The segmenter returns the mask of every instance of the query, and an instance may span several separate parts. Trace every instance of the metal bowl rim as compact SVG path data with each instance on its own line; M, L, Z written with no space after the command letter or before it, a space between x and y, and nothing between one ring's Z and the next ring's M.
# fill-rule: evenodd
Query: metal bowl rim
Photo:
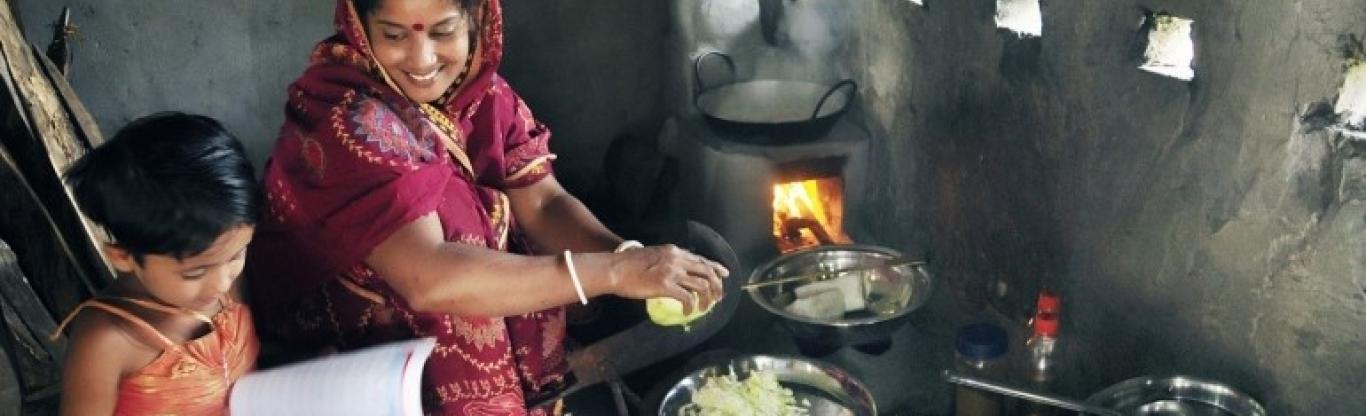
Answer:
M831 105L821 107L821 111L815 118L808 116L810 112L804 110L794 117L770 118L756 118L747 113L742 114L733 112L719 111L718 107L730 97L735 96L744 97L747 104L764 104L748 98L750 90L770 90L786 99L803 99L812 98L816 100L812 105L819 105L821 96L839 85L800 80L759 78L719 85L701 91L695 99L697 105L705 115L722 121L752 125L773 125L794 123L798 124L830 118L845 111L852 100L854 94L835 89L835 95L831 96Z
M1117 383L1103 389L1086 398L1086 402L1100 406L1105 398L1112 397L1118 392L1142 387L1143 385L1174 380L1179 380L1216 387L1231 392L1231 398L1237 400L1251 408L1254 416L1266 416L1267 414L1260 402L1244 392L1225 383L1197 377L1176 374L1161 376L1143 376L1131 378Z
M668 399L678 393L682 383L687 380L701 377L706 371L724 368L739 362L761 360L798 362L816 367L831 377L847 381L855 387L860 398L850 394L851 398L865 400L873 416L877 414L876 402L873 398L871 390L858 379L847 371L835 365L819 360L809 358L783 355L761 354L749 354L731 358L721 362L708 364L689 373L672 383L669 389L665 393L659 407L655 413L660 414L663 410L664 403L668 402Z
M912 299L919 302L909 302L907 306L895 314L887 316L862 318L838 322L829 322L821 321L788 313L774 306L755 289L747 291L752 300L768 311L786 319L815 325L842 328L855 327L880 323L898 319L921 307L928 299L928 295L913 295ZM799 256L826 251L863 251L889 255L894 258L899 258L903 256L899 251L881 246L858 244L819 246L802 249L782 255L763 264L753 269L747 281L749 284L758 283L760 278L775 266ZM932 293L936 283L933 277L922 265L917 264L909 266L915 268L927 278L928 283L925 287L925 293Z

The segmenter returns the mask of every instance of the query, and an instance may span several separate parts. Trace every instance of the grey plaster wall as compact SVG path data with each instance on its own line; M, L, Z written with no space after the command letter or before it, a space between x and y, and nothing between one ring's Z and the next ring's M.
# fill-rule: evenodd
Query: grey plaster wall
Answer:
M663 118L659 103L663 66L663 45L667 29L666 20L667 2L626 0L519 1L504 1L506 48L502 73L527 102L534 114L552 129L551 148L559 157L555 164L557 178L571 190L587 198L604 190L603 157L610 142L623 134L635 140L653 140Z
M993 0L964 0L908 9L897 1L867 7L871 31L860 45L873 90L864 94L887 133L884 180L875 185L882 202L914 209L878 211L892 216L879 239L892 246L929 245L941 273L957 296L1017 314L1040 283L1056 287L1066 295L1065 330L1088 355L1080 359L1087 372L1082 391L1141 374L1186 373L1227 381L1265 400L1272 414L1362 414L1366 407L1366 275L1366 206L1361 199L1363 142L1321 128L1331 116L1315 115L1314 103L1331 102L1343 79L1343 62L1335 52L1340 34L1361 33L1366 7L1360 0L1043 2L1043 39L1019 39L993 28ZM1195 19L1196 79L1188 83L1136 70L1140 21L1146 8ZM886 52L905 57L901 65L876 59Z
M282 119L286 85L304 70L312 45L331 33L332 2L325 1L293 1L271 2L241 0L219 1L131 0L17 0L27 39L45 47L51 38L53 22L64 5L71 5L73 22L79 26L79 39L73 47L75 57L70 81L107 136L132 119L155 111L174 110L200 113L216 117L243 140L259 170L274 141Z
M309 51L316 42L332 34L333 1L323 0L266 2L242 0L220 1L136 0L16 0L27 37L44 47L52 35L50 25L64 5L70 5L81 37L74 47L76 58L70 80L107 135L137 116L169 109L202 113L219 118L245 142L259 170L272 147L283 116L284 88L305 70ZM572 188L592 193L600 184L602 155L611 139L621 134L652 138L658 123L659 46L664 35L664 2L608 1L505 2L507 48L503 72L555 134L551 149L562 156L557 166L562 181Z

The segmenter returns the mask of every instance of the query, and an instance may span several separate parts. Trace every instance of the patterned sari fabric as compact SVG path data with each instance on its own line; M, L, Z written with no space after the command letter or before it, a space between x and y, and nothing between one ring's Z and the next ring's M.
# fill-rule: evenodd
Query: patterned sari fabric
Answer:
M565 323L562 307L514 317L489 318L415 312L363 259L393 232L426 214L437 214L448 241L525 254L530 249L519 236L505 191L531 185L550 174L549 131L534 119L523 102L496 72L503 51L500 1L486 0L477 13L479 31L468 76L436 104L415 104L401 94L373 58L363 28L350 0L338 0L335 21L338 34L317 44L306 73L289 88L287 118L264 174L269 209L248 255L248 276L263 338L285 342L325 344L345 350L416 337L436 337L439 345L427 363L424 378L424 401L430 414L489 415L544 414L544 409L527 410L524 403L558 392L567 382L564 348Z

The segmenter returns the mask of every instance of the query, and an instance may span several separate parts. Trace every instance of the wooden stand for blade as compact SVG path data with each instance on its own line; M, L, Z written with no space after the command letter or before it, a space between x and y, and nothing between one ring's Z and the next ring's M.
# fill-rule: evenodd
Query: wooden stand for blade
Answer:
M9 414L17 407L20 414L55 414L61 386L61 364L64 358L64 340L47 341L55 320L113 280L113 271L101 251L104 233L82 216L61 176L75 160L103 141L97 126L73 92L62 71L44 55L25 41L9 0L0 0L0 240L10 245L0 244L0 350L10 367L0 368L0 384L9 384L12 375L20 397L19 404L0 396L0 414ZM65 13L58 23L69 25L69 14ZM64 42L58 49L69 53L71 44Z
M12 186L4 186L5 210L17 214L0 220L0 236L11 242L34 289L54 316L63 314L85 297L113 280L112 268L102 254L103 232L81 215L61 177L70 164L102 140L93 120L76 98L66 80L37 49L26 43L10 10L8 0L0 0L0 144L2 177ZM64 259L71 267L58 265Z

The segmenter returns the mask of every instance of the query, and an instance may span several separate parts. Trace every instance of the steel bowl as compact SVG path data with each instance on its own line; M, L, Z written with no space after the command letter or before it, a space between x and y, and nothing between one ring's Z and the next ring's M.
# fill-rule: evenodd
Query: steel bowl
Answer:
M749 290L750 297L764 309L778 316L800 345L805 344L817 350L827 350L844 346L888 342L892 333L906 323L910 313L925 304L933 290L934 280L921 263L883 267L857 272L863 284L863 296L869 307L863 311L849 312L838 318L818 319L793 313L785 308L796 300L796 288L808 283L777 284ZM815 247L783 255L755 269L747 282L753 284L795 275L883 265L903 258L902 254L889 248L866 245L834 245Z
M798 358L760 355L732 359L722 363L705 367L691 373L673 385L665 394L657 414L661 416L679 416L684 406L691 403L692 395L701 388L706 378L731 374L742 380L758 370L772 373L783 387L792 390L797 401L809 410L811 416L873 416L877 414L876 407L870 392L863 384L844 371L832 365Z
M1266 412L1260 403L1246 394L1222 383L1184 376L1138 377L1118 383L1094 394L1086 400L1091 404L1111 408L1128 415L1194 415L1227 416L1265 416Z

